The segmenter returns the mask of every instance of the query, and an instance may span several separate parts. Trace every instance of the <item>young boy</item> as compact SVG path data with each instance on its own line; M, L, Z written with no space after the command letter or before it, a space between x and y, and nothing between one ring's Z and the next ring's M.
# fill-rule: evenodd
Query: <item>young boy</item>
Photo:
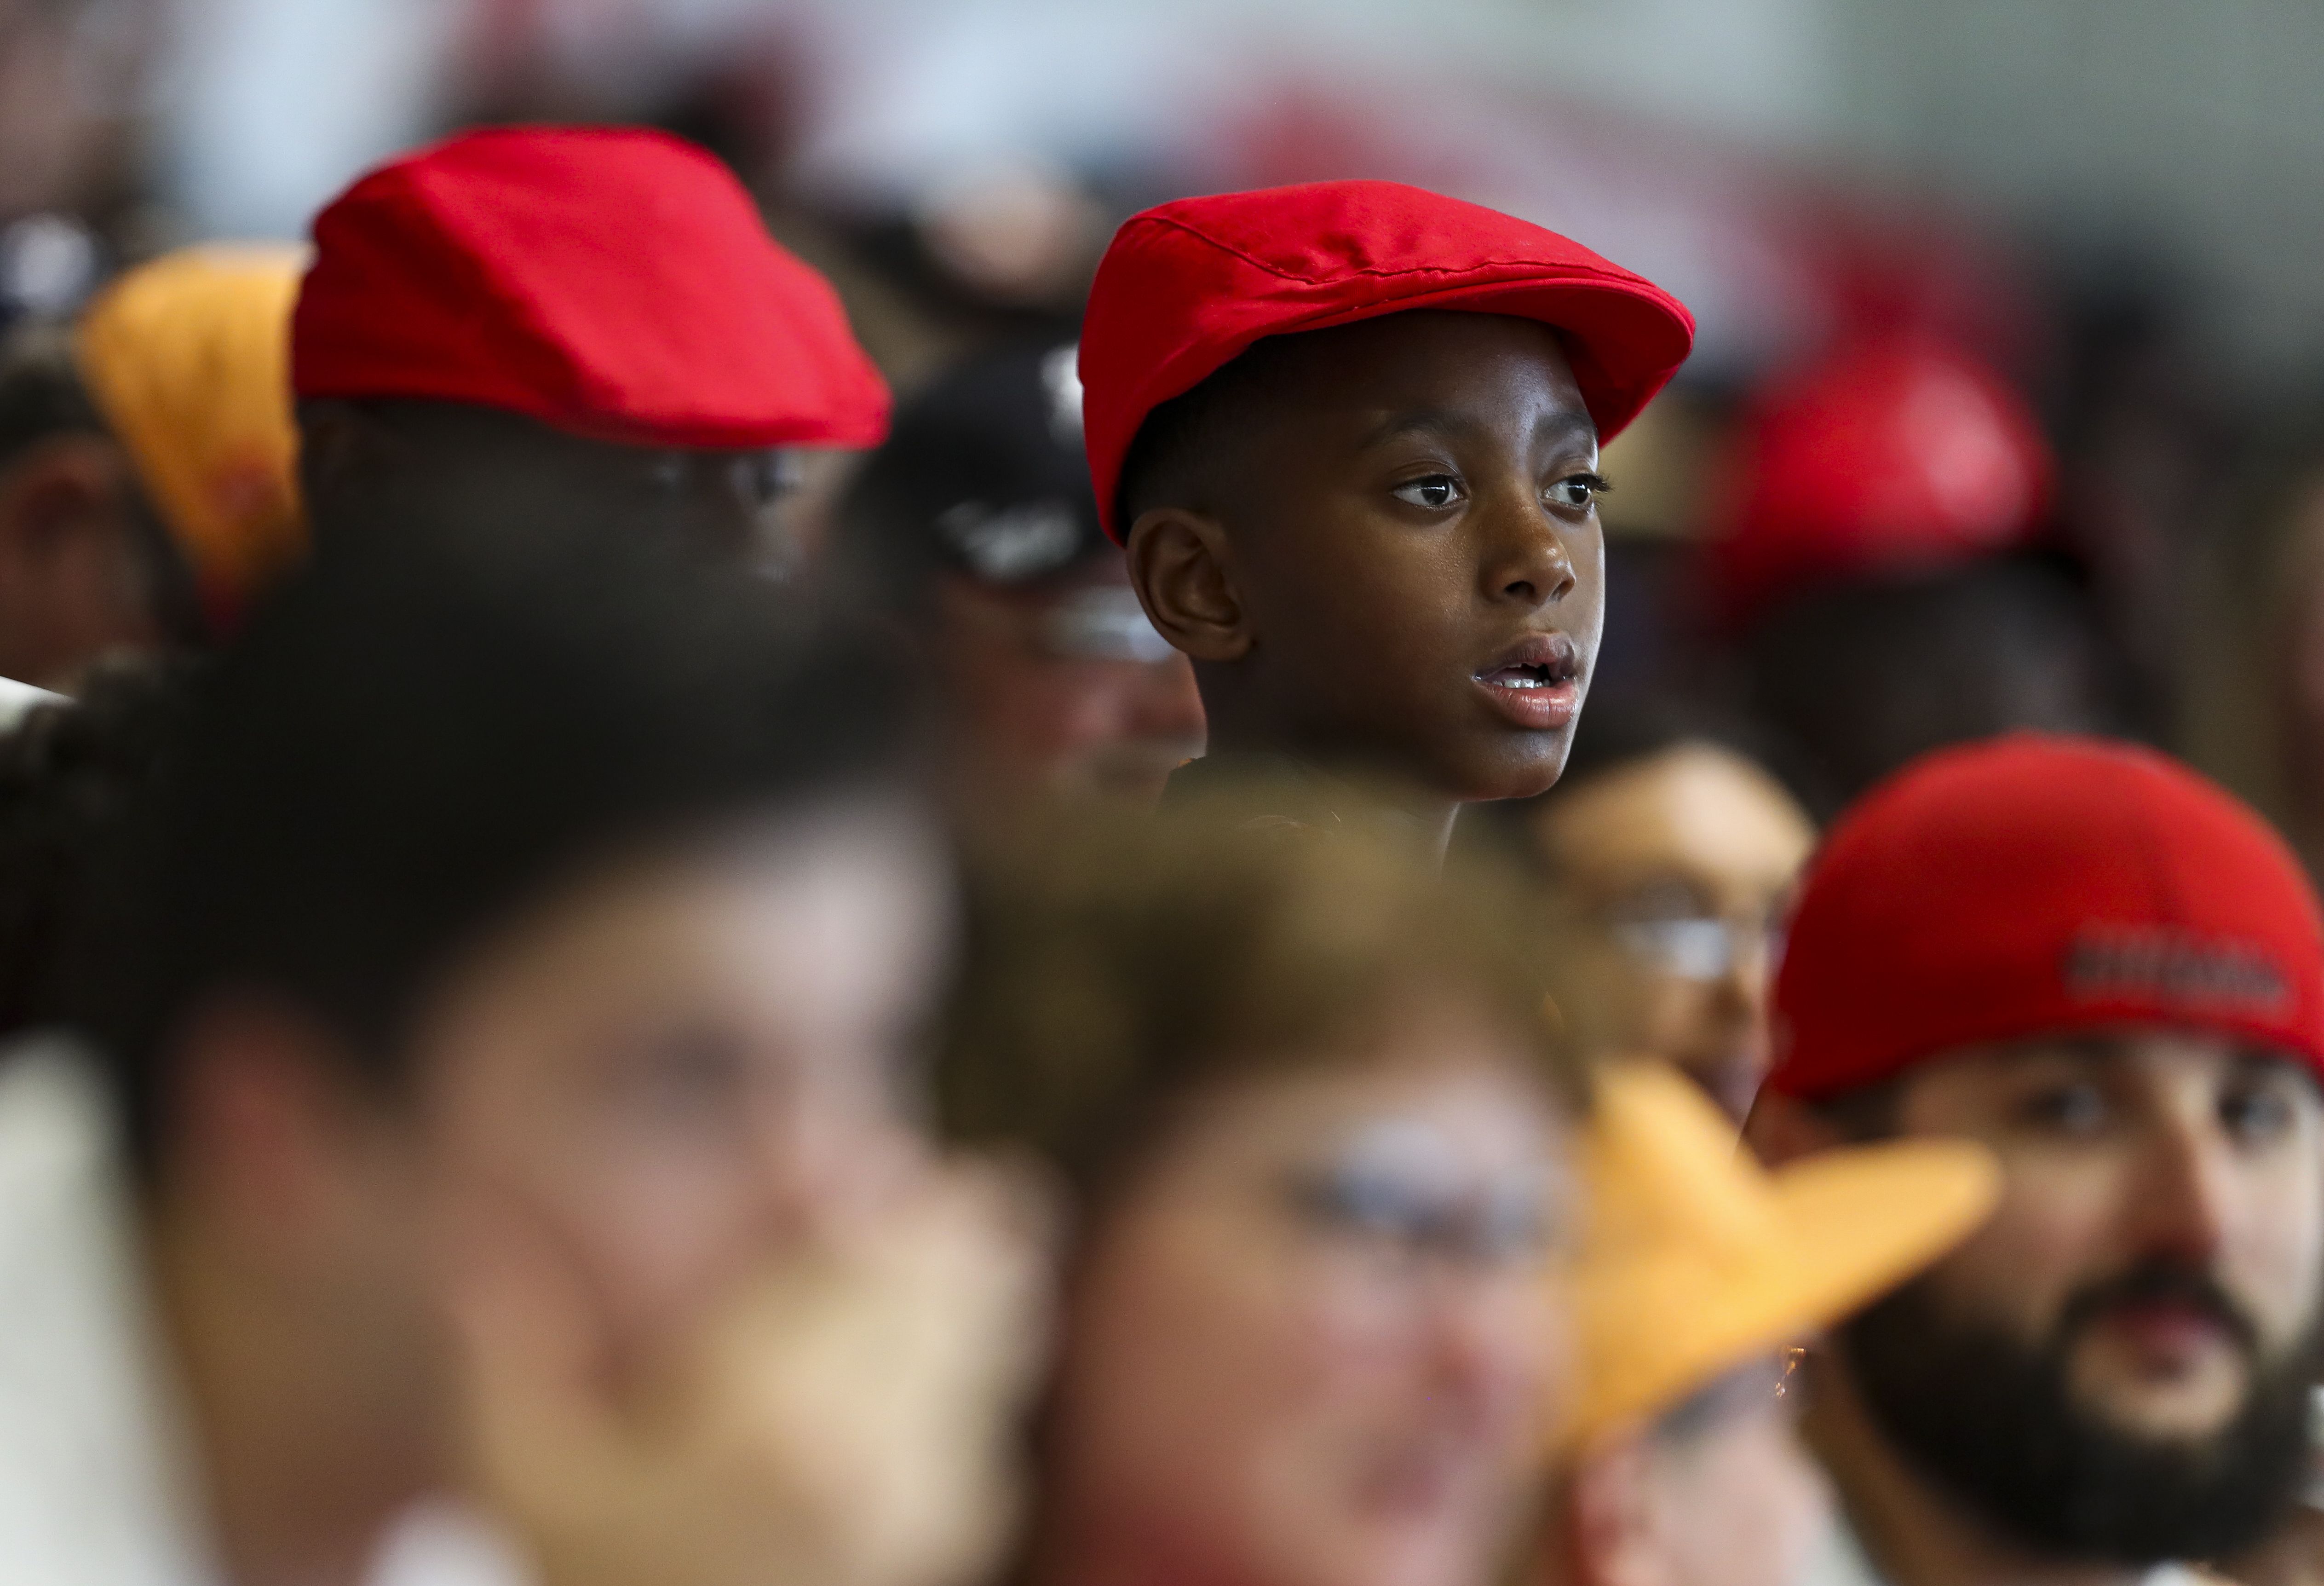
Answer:
M787 560L788 551L770 515L786 478L779 447L872 446L885 435L889 395L825 280L769 237L751 195L708 152L658 132L606 127L512 127L471 132L392 161L361 178L315 219L315 260L298 299L291 333L291 380L298 403L302 489L323 541L360 521L387 526L452 510L485 524L512 512L630 524L734 560Z
M1193 659L1209 721L1212 756L1179 774L1173 796L1256 773L1323 781L1301 798L1339 816L1351 772L1393 787L1392 801L1441 844L1461 803L1538 794L1556 779L1588 681L1603 616L1597 452L1667 381L1690 350L1693 321L1674 298L1554 233L1481 207L1390 182L1343 181L1180 200L1134 217L1117 235L1096 275L1081 347L1088 451L1099 501L1154 625Z

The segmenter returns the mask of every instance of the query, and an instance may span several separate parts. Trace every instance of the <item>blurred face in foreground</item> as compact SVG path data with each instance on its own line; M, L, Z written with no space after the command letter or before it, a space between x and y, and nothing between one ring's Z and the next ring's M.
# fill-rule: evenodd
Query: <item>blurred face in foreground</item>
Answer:
M1991 1222L1946 1261L1847 1325L1841 1351L1874 1421L1914 1463L2019 1541L2046 1554L2131 1562L2211 1555L2251 1541L2289 1498L2304 1470L2306 1388L2314 1369L2324 1249L2324 1105L2305 1066L2207 1034L2150 1031L2027 1040L1966 1051L1913 1071L1895 1098L1900 1133L1969 1135L1993 1148L2005 1169L2005 1200Z
M939 899L926 842L900 818L870 815L787 825L597 874L503 935L453 979L421 1031L421 1104L432 1195L465 1238L479 1217L497 1245L527 1247L560 1272L616 1371L688 1323L770 1252L844 1235L892 1203L926 1163L907 1109L906 1049L939 957Z
M1032 589L1010 590L956 576L940 579L933 604L942 631L935 643L955 704L947 722L963 781L954 794L1010 811L1045 798L1111 798L1150 809L1173 769L1204 751L1204 719L1190 662L1160 637L1139 607L1120 557L1111 555Z
M1235 1083L1196 1100L1114 1199L1100 1208L1069 1300L1047 1454L1052 1483L1035 1572L1065 1580L1202 1581L1218 1586L1473 1586L1486 1578L1523 1486L1563 1361L1563 1319L1548 1281L1571 1211L1560 1176L1564 1129L1526 1068L1526 1048L1452 1003L1407 1003L1356 1052Z
M1582 1455L1568 1494L1571 1586L1788 1586L1799 1580L1831 1516L1829 1485L1799 1441L1780 1363L1770 1359L1742 1368L1706 1388L1645 1430L1625 1434Z
M1767 1001L1774 936L1794 881L1815 842L1814 829L1805 813L1772 778L1747 760L1712 745L1691 743L1608 769L1545 802L1532 816L1532 834L1577 917L1571 988L1559 995L1584 1045L1597 1050L1661 1056L1691 1075L1739 1121L1769 1061Z

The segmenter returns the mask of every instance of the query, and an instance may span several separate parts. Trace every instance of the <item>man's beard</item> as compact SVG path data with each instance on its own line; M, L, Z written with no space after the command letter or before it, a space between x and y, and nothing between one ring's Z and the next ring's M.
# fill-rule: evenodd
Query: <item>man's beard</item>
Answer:
M2253 1323L2209 1276L2168 1264L2151 1264L2076 1294L2048 1339L2030 1349L1994 1326L1962 1323L1943 1313L1924 1277L1879 1302L1840 1328L1839 1342L1873 1418L1918 1471L2022 1544L2049 1555L2140 1564L2214 1558L2260 1540L2290 1508L2309 1468L2309 1389L2319 1355L2319 1322L2312 1320L2298 1346L2270 1360L2262 1358ZM2163 1440L2138 1435L2113 1425L2074 1398L2068 1378L2071 1350L2091 1323L2116 1305L2140 1299L2169 1299L2197 1307L2221 1324L2241 1351L2248 1382L2245 1402L2224 1427L2200 1438Z

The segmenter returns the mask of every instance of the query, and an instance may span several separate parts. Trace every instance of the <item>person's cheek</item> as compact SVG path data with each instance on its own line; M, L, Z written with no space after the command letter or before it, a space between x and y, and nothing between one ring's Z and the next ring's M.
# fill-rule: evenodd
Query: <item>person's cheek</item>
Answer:
M2084 1285L2118 1274L2134 1252L2116 1249L2110 1213L2117 1197L2122 1165L2114 1152L2067 1149L1991 1140L2000 1148L2005 1187L2001 1203L1985 1227L1936 1268L1932 1281L1966 1314L2000 1322L2021 1342L2031 1343L2050 1336L2070 1294Z
M617 1349L626 1357L643 1358L687 1328L750 1264L764 1241L754 1235L744 1154L721 1139L674 1137L667 1131L639 1129L628 1139L611 1139L567 1206L565 1235L585 1257L610 1319Z
M2259 1324L2264 1349L2273 1354L2292 1346L2303 1332L2316 1325L2320 1297L2324 1297L2324 1157L2312 1130L2303 1130L2298 1141L2242 1164L2236 1174L2232 1219L2221 1263L2220 1279Z

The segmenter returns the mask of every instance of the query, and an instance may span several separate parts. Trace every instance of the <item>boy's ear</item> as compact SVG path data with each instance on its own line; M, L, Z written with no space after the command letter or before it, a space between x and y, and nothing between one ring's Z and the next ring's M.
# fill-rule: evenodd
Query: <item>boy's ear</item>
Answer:
M1127 536L1126 553L1131 581L1152 623L1173 646L1197 661L1222 662L1241 659L1252 647L1244 607L1233 583L1231 549L1222 526L1214 518L1183 508L1157 507L1140 514Z

